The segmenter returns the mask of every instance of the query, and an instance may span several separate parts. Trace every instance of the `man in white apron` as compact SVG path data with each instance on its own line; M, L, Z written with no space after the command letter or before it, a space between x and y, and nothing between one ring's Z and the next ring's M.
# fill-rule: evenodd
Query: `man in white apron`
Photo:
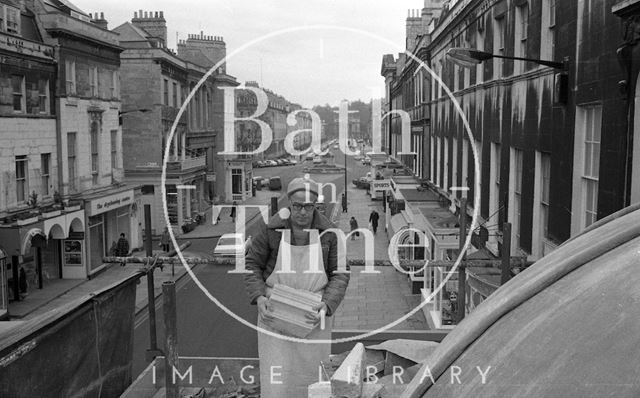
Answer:
M251 248L246 259L246 268L253 273L245 275L245 282L251 302L258 305L258 327L276 333L269 325L271 319L269 298L271 289L277 283L293 288L310 291L322 295L322 300L308 316L309 325L317 325L305 339L310 340L331 340L332 316L343 298L349 281L349 274L337 272L337 239L335 234L322 232L335 226L315 208L319 194L318 184L307 176L292 180L287 189L290 207L281 211L270 220L252 240ZM307 396L307 386L318 381L320 361L328 361L331 347L329 343L324 344L296 342L259 332L258 336L261 394L261 398L298 398ZM321 313L327 313L323 330L320 326ZM304 230L318 230L321 236L311 234ZM314 269L325 272L304 272ZM284 269L288 272L278 272Z

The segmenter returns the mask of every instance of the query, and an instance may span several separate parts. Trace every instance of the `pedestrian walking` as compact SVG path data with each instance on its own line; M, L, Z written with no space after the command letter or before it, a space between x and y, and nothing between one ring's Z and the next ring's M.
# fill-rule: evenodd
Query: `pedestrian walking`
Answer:
M120 257L124 257L128 256L129 252L129 243L127 239L126 238L124 233L121 233L118 241L116 247L117 256ZM121 266L125 266L126 264L124 261L121 265Z
M371 215L370 213L369 221L374 234L376 234L378 225L379 217L379 215L376 210L372 210Z
M164 253L169 252L170 242L170 235L166 226L161 237L161 243Z
M230 216L232 220L232 222L235 222L236 214L237 201L233 201L231 209Z
M305 175L305 178L295 178L289 184L287 190L290 207L283 209L271 218L267 225L261 224L259 231L252 240L246 259L246 269L252 271L244 276L245 286L251 302L258 305L258 345L261 398L297 398L307 396L308 386L317 380L318 364L329 359L331 348L330 344L334 313L343 299L349 282L349 274L337 272L337 235L322 232L336 227L315 208L318 196L318 184ZM270 326L274 318L270 301L271 290L278 283L290 288L318 293L322 298L321 303L313 307L313 311L306 314L307 320L315 328L303 338L307 340L323 340L329 343L307 344L273 336L262 331L279 333ZM274 368L278 368L279 378L275 383L272 374ZM322 313L326 313L324 330L320 326ZM307 272L313 268L322 272Z
M358 224L356 219L352 216L350 220L350 222L351 232L352 232L358 229ZM359 236L359 232L356 232L351 235L351 240L355 240L357 236L358 238Z

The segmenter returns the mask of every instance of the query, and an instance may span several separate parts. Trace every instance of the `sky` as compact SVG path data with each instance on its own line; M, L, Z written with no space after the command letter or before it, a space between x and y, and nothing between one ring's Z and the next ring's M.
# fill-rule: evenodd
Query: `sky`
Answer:
M391 53L396 54L405 50L405 21L409 10L423 7L423 0L197 0L170 1L164 0L132 0L125 3L120 1L72 0L76 6L88 13L104 12L110 30L133 18L134 11L163 11L168 30L168 47L176 49L176 37L186 40L189 33L224 37L227 50L227 73L237 78L239 82L256 81L262 86L282 95L288 100L308 107L327 104L336 105L343 99L367 101L384 95L384 79L380 74L382 55Z

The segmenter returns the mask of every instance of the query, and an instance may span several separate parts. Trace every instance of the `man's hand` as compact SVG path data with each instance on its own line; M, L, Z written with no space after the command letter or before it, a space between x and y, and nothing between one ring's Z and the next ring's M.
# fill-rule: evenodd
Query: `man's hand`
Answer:
M262 320L267 323L273 320L274 318L272 314L272 307L269 299L264 296L260 296L257 300L257 305L259 314Z
M316 325L320 322L322 317L326 316L328 309L327 305L323 302L322 302L318 304L312 307L312 308L314 312L310 312L306 314L306 317L309 323Z

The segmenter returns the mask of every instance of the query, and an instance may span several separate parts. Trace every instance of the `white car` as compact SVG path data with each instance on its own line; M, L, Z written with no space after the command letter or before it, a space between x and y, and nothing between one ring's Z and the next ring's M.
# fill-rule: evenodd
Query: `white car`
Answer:
M213 257L234 258L245 256L249 246L251 237L247 238L245 242L243 234L233 233L226 233L220 237L213 252Z

